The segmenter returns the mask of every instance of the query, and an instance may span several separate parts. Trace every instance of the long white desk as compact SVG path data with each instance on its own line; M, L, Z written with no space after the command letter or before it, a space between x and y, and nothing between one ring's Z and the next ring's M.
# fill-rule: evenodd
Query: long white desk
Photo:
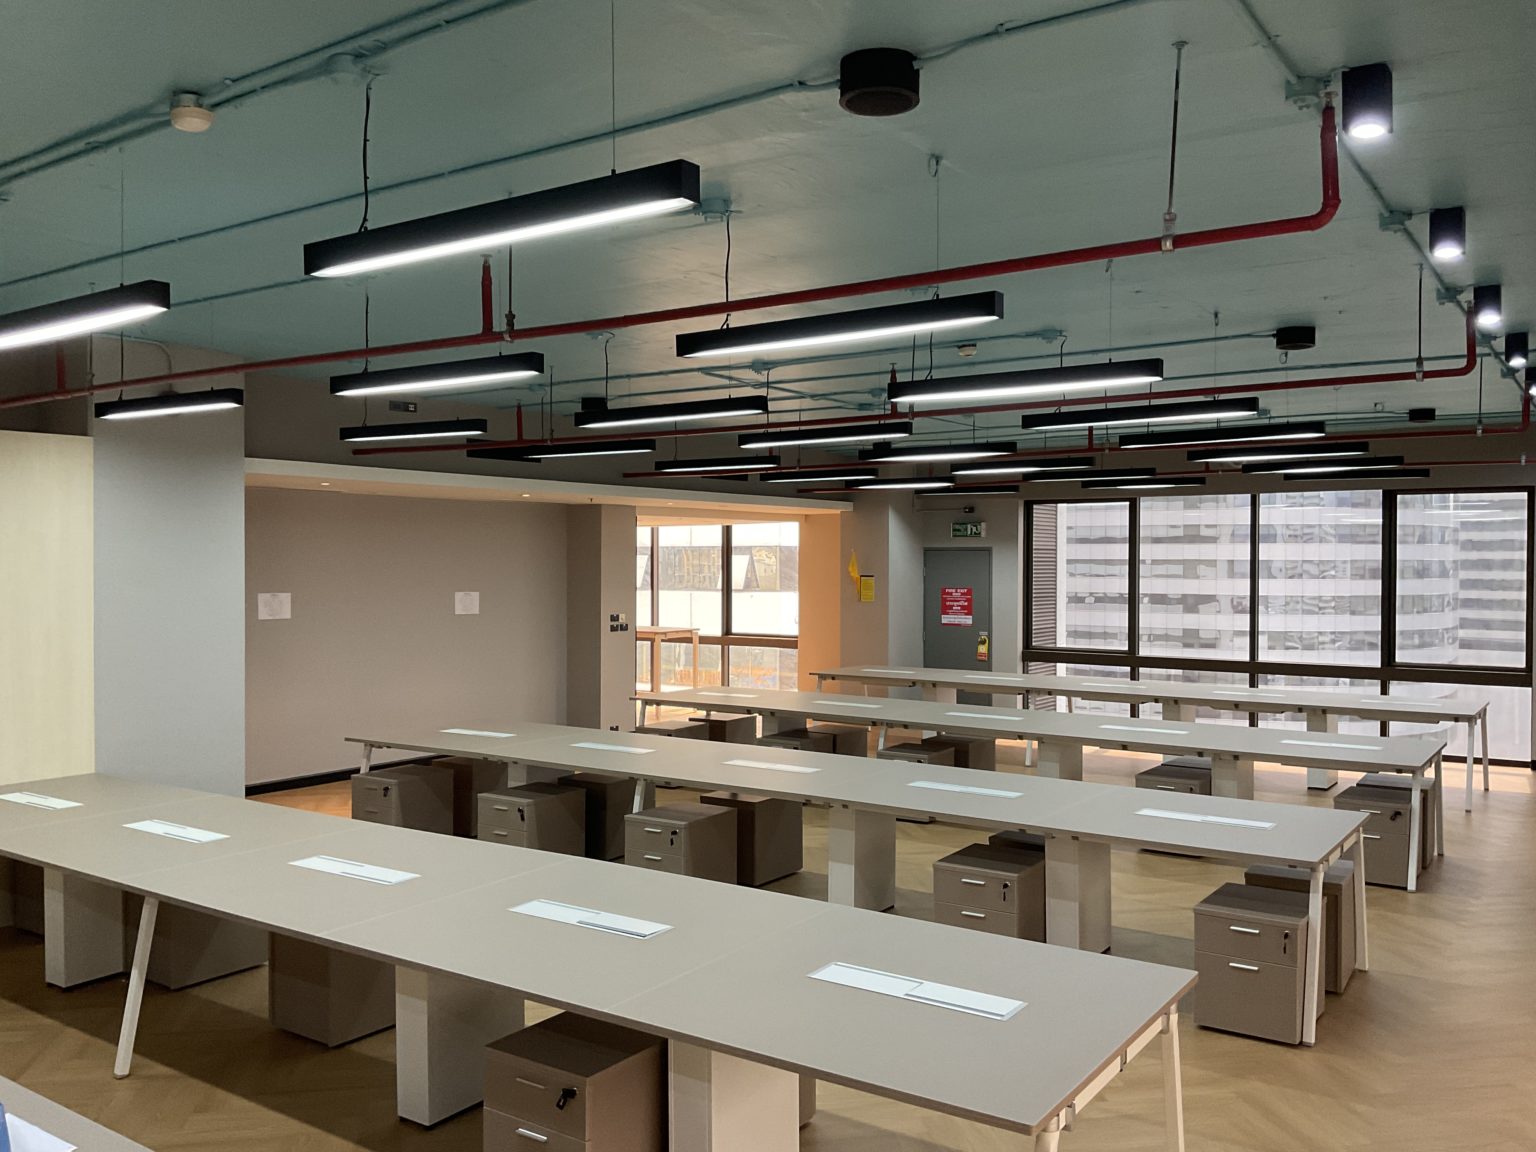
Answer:
M573 770L634 778L638 810L646 781L760 794L828 807L828 900L880 911L895 903L895 831L898 818L915 815L987 830L1026 829L1046 837L1048 942L1098 952L1108 948L1111 919L1111 849L1115 846L1158 849L1216 858L1238 864L1279 864L1303 869L1310 877L1312 940L1322 937L1322 880L1328 866L1347 852L1354 859L1357 906L1357 965L1368 967L1361 813L1213 797L1153 793L1123 787L857 757L570 727L553 736L543 725L524 737L515 723L506 732L465 736L462 729L397 731L347 739L363 745L505 761L518 779L552 779ZM1316 981L1308 979L1304 1041L1315 1041ZM1306 961L1314 973L1321 956L1310 951Z
M787 1152L798 1147L798 1076L811 1075L1034 1136L1037 1149L1052 1149L1086 1104L1155 1038L1163 1041L1167 1147L1184 1149L1177 1027L1179 1001L1195 983L1193 972L978 934L958 950L953 929L770 893L558 855L316 815L258 803L97 777L38 780L9 789L33 797L0 825L0 853L101 888L137 892L144 900L114 1072L128 1075L157 911L163 901L396 964L398 1104L401 1116L429 1125L479 1101L483 1044L521 1024L523 998L600 1017L668 1037L673 1152ZM650 920L664 930L647 938L541 918L515 909L541 899ZM405 874L392 883L294 865L317 856ZM851 979L884 985L884 993L817 976L829 965L851 966ZM178 834L160 836L129 825L167 820Z
M60 1105L5 1078L0 1078L0 1101L7 1113L84 1152L150 1152L150 1150Z
M855 666L811 673L822 690L829 681L870 686L920 688L928 699L954 703L958 690L1026 698L1039 695L1064 697L1070 707L1073 700L1099 700L1133 705L1160 704L1164 721L1194 721L1197 708L1270 714L1301 713L1310 731L1337 732L1341 717L1390 722L1466 724L1467 732L1465 807L1471 809L1478 737L1481 732L1483 791L1489 790L1488 699L1473 695L1430 700L1333 690L1272 686L1249 688L1150 680L1135 681L1086 676L982 672L924 667ZM1320 769L1309 769L1309 787L1330 787L1334 774Z

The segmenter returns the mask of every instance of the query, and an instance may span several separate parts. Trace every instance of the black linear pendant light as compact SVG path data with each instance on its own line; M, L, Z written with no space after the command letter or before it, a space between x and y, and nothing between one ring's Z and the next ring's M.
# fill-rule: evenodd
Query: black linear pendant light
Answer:
M914 430L910 421L887 421L860 425L848 424L837 425L768 427L758 432L742 434L738 437L738 447L745 449L758 449L805 445L820 445L880 441L910 436Z
M583 400L583 408L574 415L574 426L586 429L616 428L703 421L728 418L742 418L768 415L768 401L766 396L729 397L661 404L611 407L600 398Z
M999 292L982 292L742 326L679 334L674 344L679 357L727 356L758 352L866 341L990 322L1003 318L1003 297Z
M1251 397L1118 406L1096 409L1079 409L1025 416L1020 423L1025 430L1044 431L1091 427L1105 425L1195 421L1213 419L1254 417L1259 411L1258 400Z
M530 352L500 356L484 357L394 369L372 370L331 377L330 392L338 396L349 396L408 393L487 386L541 375L544 371L544 358L541 353Z
M1092 471L1096 466L1095 458L1090 456L1064 456L1027 459L995 459L973 464L963 464L951 469L956 477L985 476L1027 475L1044 472L1077 472Z
M1204 445L1316 439L1326 436L1326 425L1321 421L1233 425L1211 428L1182 429L1124 434L1117 438L1117 445L1122 448L1158 448L1189 445Z
M1085 479L1082 484L1083 489L1150 490L1202 487L1207 483L1204 477L1155 476L1144 478L1127 478L1123 479L1107 478Z
M763 475L761 479L764 483L783 484L797 484L857 480L868 480L878 478L878 469L874 467L830 467L785 469L778 472Z
M1128 361L1073 365L922 380L893 381L888 387L888 398L892 403L905 404L943 403L1092 391L1109 388L1128 387L1160 381L1164 378L1163 360L1155 358Z
M555 459L643 454L656 451L655 439L575 440L571 439L514 447L472 449L466 454L472 458L510 460L528 462Z
M147 280L85 295L41 305L0 316L0 351L48 343L91 332L109 330L167 311L170 306L170 288L168 282Z
M1227 447L1202 449L1187 452L1186 457L1190 463L1254 463L1313 460L1367 455L1370 449L1367 441L1337 441L1324 444L1235 444Z
M654 471L664 473L690 473L731 472L752 473L769 471L781 467L781 458L777 455L770 455L682 459L659 461L654 466Z
M153 396L102 402L93 406L96 419L111 420L123 420L227 410L243 406L243 389L225 388L192 393L166 393Z
M1288 475L1315 475L1340 474L1402 467L1405 458L1398 456L1359 456L1346 459L1312 459L1289 461L1248 463L1242 466L1242 472L1252 474L1281 473Z
M859 452L860 460L867 463L914 463L964 461L1011 455L1017 451L1017 444L1000 442L971 442L966 443L895 446L888 444L879 444Z
M405 440L434 439L480 436L488 434L488 421L479 418L402 422L388 424L341 427L340 440L347 442L384 442Z

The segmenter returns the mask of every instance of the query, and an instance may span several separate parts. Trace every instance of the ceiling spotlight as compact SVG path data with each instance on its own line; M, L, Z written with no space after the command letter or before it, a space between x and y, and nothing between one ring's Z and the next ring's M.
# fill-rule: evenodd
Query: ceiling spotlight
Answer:
M846 487L857 490L912 490L916 491L954 488L954 480L950 478L928 477L930 478L892 478L850 482Z
M1073 472L1090 471L1095 468L1096 462L1093 456L1063 456L1029 459L993 460L983 463L958 466L952 470L955 476L1017 475L1021 476L1043 472Z
M576 440L554 441L515 447L472 449L466 454L474 458L508 460L527 462L554 459L641 454L655 452L656 445L655 439L616 439L584 441Z
M1160 448L1198 444L1219 444L1282 440L1302 440L1322 438L1326 433L1325 423L1319 421L1308 421L1254 425L1236 425L1213 428L1157 431L1145 433L1126 434L1119 437L1117 443L1120 448Z
M736 398L731 397L664 404L610 408L603 398L583 398L581 410L573 417L575 426L584 429L614 428L699 421L737 417L767 416L768 402L766 395Z
M1345 132L1352 138L1358 140L1375 139L1391 133L1393 126L1393 81L1391 69L1385 62L1345 69L1342 76L1342 122Z
M1186 459L1191 463L1257 463L1349 457L1367 455L1370 445L1365 441L1354 442L1341 441L1326 444L1289 446L1280 444L1271 445L1235 446L1188 451Z
M1527 331L1508 332L1505 338L1504 353L1507 364L1512 368L1517 370L1525 368L1528 363L1529 341L1529 335Z
M1189 477L1156 476L1146 479L1087 479L1082 482L1083 489L1152 490L1195 487L1203 487L1206 481L1204 477Z
M1105 425L1192 421L1229 418L1255 417L1259 410L1259 402L1255 397L1120 406L1097 409L1073 410L1022 417L1023 429L1041 431L1083 428Z
M534 239L654 216L699 204L700 173L697 166L681 159L643 168L305 244L304 269L306 276L345 277L463 253L476 253Z
M1017 452L1017 445L1010 443L963 443L947 445L920 445L908 447L895 447L889 444L879 444L859 452L859 460L871 463L910 463L959 461L1009 455Z
M135 419L233 409L243 406L243 389L226 388L194 393L168 393L148 397L101 402L95 405L96 419L112 420Z
M501 356L485 357L396 369L372 370L332 377L330 383L331 394L338 396L362 396L478 387L541 375L545 369L542 353L530 352Z
M738 437L738 447L745 449L765 449L802 445L818 445L880 441L911 436L914 427L910 421L889 421L859 425L828 425L804 427L789 426L769 427L758 432L743 434Z
M1297 475L1343 473L1397 468L1403 465L1405 459L1400 456L1360 456L1348 459L1261 462L1244 464L1241 470L1245 473L1283 473L1287 475Z
M169 107L169 117L171 125L178 130L190 133L202 133L212 126L214 119L214 112L203 105L201 96L193 92L180 92L172 96Z
M52 342L96 331L109 330L167 311L170 306L170 287L165 281L146 280L86 295L34 307L0 316L0 351Z
M1429 217L1429 237L1430 253L1433 259L1446 261L1457 260L1463 257L1466 251L1466 233L1465 210L1461 207L1433 209Z
M340 440L347 442L383 442L403 440L438 439L487 435L488 423L482 418L403 422L390 424L353 426L340 428Z
M959 296L932 298L913 302L791 319L754 325L715 329L678 335L675 339L676 354L681 357L728 356L748 353L866 341L995 321L1003 317L1003 299L1000 292L979 292Z
M839 104L847 112L862 117L882 117L899 115L913 110L920 101L919 84L920 73L914 55L908 51L892 48L872 48L849 52L840 61Z
M1523 383L1528 392L1536 388L1536 367L1529 367L1525 368Z
M1308 350L1316 346L1316 327L1311 325L1291 325L1277 328L1274 334L1274 341L1277 351L1286 352Z
M777 455L748 456L669 460L656 462L653 469L657 472L672 473L736 472L747 473L764 472L781 467L781 458Z
M1495 329L1503 323L1501 285L1475 285L1473 293L1473 313L1477 326L1484 329Z
M783 470L775 473L763 475L760 479L766 483L782 484L858 480L871 480L878 477L878 468L850 466L846 467L802 468Z
M1107 388L1128 387L1161 381L1164 377L1163 360L1156 358L1052 367L1031 370L1000 372L934 379L895 381L888 386L888 398L892 403L907 404L946 403L960 401L1009 398L1100 390Z

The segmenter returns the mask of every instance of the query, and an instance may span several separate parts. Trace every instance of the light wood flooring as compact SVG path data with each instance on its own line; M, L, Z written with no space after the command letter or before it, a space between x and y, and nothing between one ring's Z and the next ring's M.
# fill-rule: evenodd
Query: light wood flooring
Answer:
M1477 795L1472 814L1462 812L1459 765L1448 774L1447 856L1428 872L1418 894L1369 888L1372 971L1356 975L1344 996L1329 996L1315 1049L1294 1048L1200 1030L1185 1015L1183 1039L1188 1148L1193 1152L1389 1149L1393 1152L1529 1152L1536 1147L1536 979L1536 772L1495 767L1492 793ZM41 941L0 929L0 1073L155 1149L462 1152L480 1147L480 1116L472 1111L427 1131L395 1119L392 1032L330 1052L266 1025L264 973L242 974L179 993L148 992L133 1077L120 1083L109 1076L124 986L115 979L65 993L44 986ZM1237 871L1207 862L1120 851L1114 857L1115 952L1142 959L1191 964L1191 906ZM801 1137L804 1152L1001 1152L1030 1146L1024 1138L835 1086L822 1085L820 1112ZM1160 1058L1154 1045L1090 1107L1061 1145L1072 1152L1133 1152L1163 1148ZM979 836L961 828L900 824L898 915L928 916L932 861ZM821 898L825 890L825 830L820 811L807 811L806 871L774 887ZM347 814L346 784L268 796L271 802ZM1090 752L1088 778L1126 784L1147 757ZM1305 802L1301 773L1260 766L1259 798ZM1023 771L1021 746L1003 746L1004 771ZM923 1036L913 1033L910 1058L924 1060Z

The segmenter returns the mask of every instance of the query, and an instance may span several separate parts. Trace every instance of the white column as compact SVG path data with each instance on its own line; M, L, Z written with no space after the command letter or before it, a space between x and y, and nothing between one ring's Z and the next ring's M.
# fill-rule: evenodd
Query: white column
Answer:
M1111 941L1111 861L1109 845L1059 836L1048 836L1045 841L1046 859L1046 938L1048 943L1095 952L1107 952Z
M1062 779L1083 780L1083 747L1078 743L1059 743L1041 739L1037 746L1037 762L1035 768L1036 775Z
M875 910L884 910L895 906L895 818L889 815L835 806L828 811L828 902Z
M1317 711L1306 711L1307 730L1314 732L1338 733L1339 718L1336 713ZM1337 784L1337 771L1329 769L1307 768L1307 785L1309 790L1329 790Z
M799 1148L800 1078L797 1074L674 1040L669 1043L670 1152L796 1152Z
M51 985L64 988L123 973L125 965L124 952L123 894L117 889L49 868L44 870L45 980Z
M401 966L396 968L396 1029L397 1107L399 1116L428 1127L483 1101L484 1046L524 1026L524 1000L508 991L454 977Z

